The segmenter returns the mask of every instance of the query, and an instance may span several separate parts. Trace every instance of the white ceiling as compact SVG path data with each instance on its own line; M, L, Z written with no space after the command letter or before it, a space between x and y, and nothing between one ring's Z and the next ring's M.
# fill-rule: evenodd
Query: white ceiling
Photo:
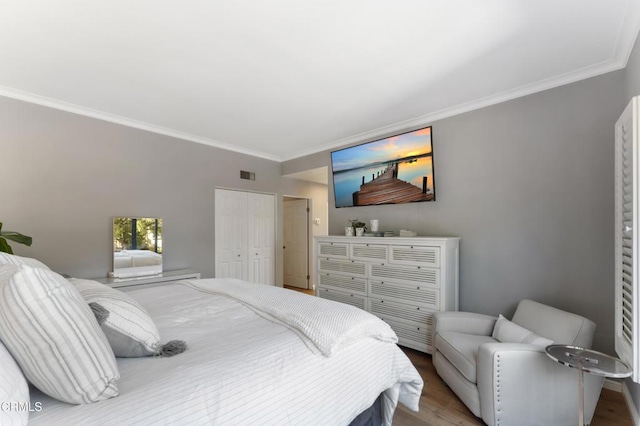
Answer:
M68 0L0 0L0 94L139 128L279 161L424 125L437 119L625 67L640 25L640 0L351 0L194 0L185 2L156 0L104 1Z

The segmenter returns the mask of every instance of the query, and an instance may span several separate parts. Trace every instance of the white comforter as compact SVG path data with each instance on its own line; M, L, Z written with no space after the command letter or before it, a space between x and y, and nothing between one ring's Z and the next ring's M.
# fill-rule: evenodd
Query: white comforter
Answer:
M42 402L43 411L31 413L29 425L131 425L135 424L172 425L346 425L362 411L371 405L380 393L385 392L383 411L386 424L390 424L398 400L416 411L423 383L415 368L395 344L369 337L343 345L328 357L313 352L291 325L267 319L264 313L258 314L255 307L250 308L229 297L195 289L195 282L136 290L129 293L147 309L156 322L164 340L181 339L188 341L189 349L184 353L171 358L152 358L118 359L120 396L94 404L74 406L56 401L32 389L31 404ZM301 297L296 293L279 289L283 297ZM199 284L214 283L220 280L200 280Z
M260 315L272 321L277 321L290 328L306 343L310 350L330 357L344 347L365 338L370 337L386 342L397 343L397 336L388 324L371 314L355 307L295 292L286 292L284 298L282 288L271 286L257 285L237 279L191 280L184 283L204 292L229 297L247 306Z

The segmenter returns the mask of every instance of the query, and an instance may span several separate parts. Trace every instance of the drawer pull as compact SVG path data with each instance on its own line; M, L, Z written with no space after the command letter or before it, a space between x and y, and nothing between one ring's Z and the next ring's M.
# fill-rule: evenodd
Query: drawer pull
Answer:
M420 308L418 307L415 309L420 310Z
M420 290L420 287L417 287L417 290Z
M420 327L417 327L417 330L420 330Z

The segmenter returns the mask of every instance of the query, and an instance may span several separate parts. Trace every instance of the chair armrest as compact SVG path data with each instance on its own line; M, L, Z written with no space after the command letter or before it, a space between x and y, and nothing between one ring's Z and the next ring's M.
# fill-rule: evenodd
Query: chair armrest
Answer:
M470 334L490 336L493 331L497 317L477 313L450 311L444 311L433 313L433 320L434 334L443 331L449 331L460 332Z
M479 346L477 366L477 384L479 393L482 417L487 424L522 424L523 419L535 419L535 424L572 424L576 422L579 408L579 371L562 365L548 357L543 347L528 344L508 343L486 343ZM584 419L587 424L591 422L605 377L584 373L585 394Z

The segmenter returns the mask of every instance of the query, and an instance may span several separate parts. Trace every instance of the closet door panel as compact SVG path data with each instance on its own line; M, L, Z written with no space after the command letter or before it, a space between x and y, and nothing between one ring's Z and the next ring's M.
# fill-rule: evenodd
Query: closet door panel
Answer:
M248 280L248 260L246 247L247 235L246 217L247 207L247 200L246 193L234 191L216 189L215 194L215 276L219 278L235 278Z
M275 257L275 196L270 194L248 193L248 218L247 222L248 226L248 257L250 260L250 264L248 280L252 282L270 285L275 285L275 275L274 271Z

